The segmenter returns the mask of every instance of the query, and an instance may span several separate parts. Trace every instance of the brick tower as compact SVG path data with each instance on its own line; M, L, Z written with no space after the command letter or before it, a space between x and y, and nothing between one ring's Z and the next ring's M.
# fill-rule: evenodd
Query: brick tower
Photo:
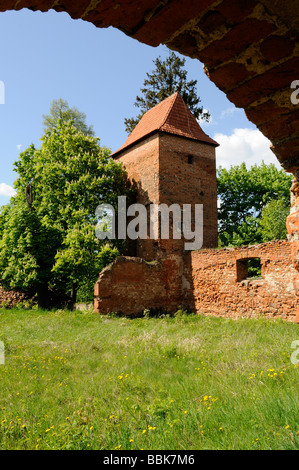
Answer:
M127 172L129 181L137 188L137 202L149 208L151 203L171 205L175 203L180 205L187 204L203 204L203 248L217 247L218 243L217 220L217 197L215 149L219 144L205 134L179 94L175 93L144 114L141 120L123 145L111 156L115 159L122 162ZM183 240L174 240L168 240L137 240L136 252L131 254L148 260L158 258L160 254L183 250Z

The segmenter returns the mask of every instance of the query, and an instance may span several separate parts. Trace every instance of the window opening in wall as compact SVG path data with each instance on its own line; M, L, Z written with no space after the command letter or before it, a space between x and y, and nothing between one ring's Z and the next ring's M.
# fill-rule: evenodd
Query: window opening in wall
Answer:
M188 155L188 164L193 164L193 156L192 155Z
M249 259L248 260L248 277L250 278L261 277L261 265L260 258L251 258Z
M260 258L245 258L247 259L243 259L237 260L236 264L237 276L237 281L241 281L245 279L249 279L260 278L261 276L261 265Z

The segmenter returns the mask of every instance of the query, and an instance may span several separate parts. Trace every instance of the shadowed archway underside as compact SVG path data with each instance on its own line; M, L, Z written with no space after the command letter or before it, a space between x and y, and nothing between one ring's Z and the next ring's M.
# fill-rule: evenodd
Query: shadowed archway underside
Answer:
M0 11L27 9L45 11L52 9L66 12L73 18L86 20L101 28L112 26L143 43L153 46L163 44L184 55L199 59L204 65L206 74L226 95L234 105L245 110L247 116L272 143L271 148L284 169L295 174L299 164L299 105L291 103L291 83L299 78L299 43L298 39L299 19L297 3L286 0L245 0L241 1L222 0L57 0L0 0Z

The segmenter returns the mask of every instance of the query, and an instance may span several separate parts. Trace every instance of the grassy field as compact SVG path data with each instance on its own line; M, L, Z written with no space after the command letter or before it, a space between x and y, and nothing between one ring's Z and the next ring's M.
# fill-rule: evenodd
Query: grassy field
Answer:
M0 366L0 449L137 449L154 450L237 449L299 449L299 366L291 362L292 342L299 339L299 326L279 320L251 319L232 319L179 314L174 317L133 319L105 317L89 312L0 310L0 339L5 344L5 363Z

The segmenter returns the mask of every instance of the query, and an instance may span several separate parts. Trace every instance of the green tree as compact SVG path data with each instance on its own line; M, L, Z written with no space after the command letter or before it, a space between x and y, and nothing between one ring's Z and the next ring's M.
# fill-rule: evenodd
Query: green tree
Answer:
M54 227L48 226L43 226L36 212L30 211L23 197L13 197L1 217L4 227L0 242L0 265L1 285L8 290L12 289L27 292L33 295L37 292L38 302L40 306L46 306L49 280L52 278L51 270L55 260L55 253L59 246L60 232Z
M94 135L93 126L88 126L86 123L86 114L80 111L75 107L70 108L67 101L62 99L52 101L49 115L43 115L44 132L51 131L52 129L57 127L59 119L65 122L71 121L76 129L81 131L85 135Z
M260 225L263 210L270 201L279 200L283 202L285 208L289 208L290 202L290 189L292 182L293 176L285 173L284 170L278 170L274 164L267 165L263 162L260 166L255 165L248 169L244 163L237 166L233 166L228 170L220 167L217 171L217 185L218 197L220 201L220 207L218 211L219 229L219 240L221 245L238 245L254 243L258 243L264 240L264 235L261 230Z
M197 94L196 88L197 80L192 80L188 81L188 72L184 69L186 58L181 58L173 52L170 52L168 57L164 60L159 57L153 61L155 68L151 73L147 73L141 91L142 95L136 97L135 106L141 111L136 118L125 118L124 122L126 127L126 133L131 133L141 119L145 112L176 92L180 93L184 101L194 115L197 119L201 118L206 121L209 121L210 115L207 111L204 111L203 107L199 105L201 101Z
M111 240L107 247L107 240L99 240L95 235L95 227L97 223L96 207L103 202L116 206L118 195L127 195L126 175L121 165L110 158L110 150L99 145L99 139L84 134L73 126L71 122L59 120L56 127L45 133L39 151L31 145L26 151L21 153L15 167L18 177L15 183L16 195L6 209L2 211L2 223L0 217L0 227L4 226L0 243L0 276L4 287L38 292L39 306L47 307L49 289L55 289L64 292L72 292L74 301L81 283L91 278L95 281L107 258L107 250L111 254L110 259L117 256L123 245L118 241ZM25 193L30 181L32 186L32 207L27 203Z
M276 239L286 239L287 236L286 219L289 214L290 210L289 204L286 204L285 199L279 199L270 201L266 204L262 211L262 215L260 221L260 228L262 239L264 242Z

